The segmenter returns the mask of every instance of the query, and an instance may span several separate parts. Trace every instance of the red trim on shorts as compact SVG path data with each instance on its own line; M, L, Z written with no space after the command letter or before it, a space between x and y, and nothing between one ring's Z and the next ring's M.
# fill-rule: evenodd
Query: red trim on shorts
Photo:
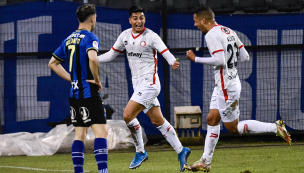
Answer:
M142 31L135 37L133 34L133 30L131 33L132 37L135 39L139 37L145 30L145 26Z
M167 48L163 50L160 54L162 54L168 50L170 49Z
M221 80L221 84L225 99L225 103L228 99L228 96L227 91L224 86L223 72L223 68L221 65L220 74Z
M238 48L240 49L245 46L243 45L242 45Z
M218 52L224 51L224 49L219 49L221 50L217 50L213 52L212 51L212 55Z
M154 69L153 79L153 83L149 85L151 86L155 84L156 76L155 78L156 73L157 63L156 55L156 51L157 50L153 49L153 55L155 64Z
M113 47L112 48L113 50L117 52L122 53L123 51L116 49Z

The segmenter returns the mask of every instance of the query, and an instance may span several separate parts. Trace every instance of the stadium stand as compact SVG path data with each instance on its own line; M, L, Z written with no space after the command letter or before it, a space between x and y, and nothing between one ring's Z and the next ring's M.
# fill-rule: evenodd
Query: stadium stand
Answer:
M206 5L212 8L215 14L216 13L220 14L223 13L233 13L235 10L234 3L233 5L233 0L218 1L210 0L206 0Z
M161 11L162 7L162 1L160 0L139 0L141 1L137 2L135 0L134 5L140 5L145 9L148 11Z
M131 5L131 1L121 1L118 3L117 4L117 0L106 0L106 6L109 7L117 9L128 9L130 8L132 4Z
M256 13L267 12L268 10L268 6L266 2L266 0L240 0L239 3L239 9L247 13Z
M272 3L274 9L275 9L280 12L290 12L299 11L303 8L302 7L299 0L274 0Z

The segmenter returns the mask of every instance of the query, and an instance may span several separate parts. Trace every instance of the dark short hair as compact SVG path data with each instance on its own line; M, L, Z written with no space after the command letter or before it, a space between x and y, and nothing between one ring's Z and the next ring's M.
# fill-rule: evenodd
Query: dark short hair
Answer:
M212 20L216 17L215 16L211 8L207 6L203 5L199 6L195 11L194 14L196 14L198 16L202 16L208 20Z
M139 6L132 6L129 10L129 17L133 16L132 15L132 13L141 12L143 12L144 14L145 10L141 7Z
M89 17L94 14L96 14L96 8L94 4L90 4L86 3L78 7L77 12L76 10L77 17L80 23L82 23L88 19L88 17Z

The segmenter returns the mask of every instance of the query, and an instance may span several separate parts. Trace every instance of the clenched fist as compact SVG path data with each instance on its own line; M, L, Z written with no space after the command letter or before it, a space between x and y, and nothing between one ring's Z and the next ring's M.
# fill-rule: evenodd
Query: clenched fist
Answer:
M188 59L194 62L195 62L195 58L196 56L192 50L190 50L186 52L186 55Z

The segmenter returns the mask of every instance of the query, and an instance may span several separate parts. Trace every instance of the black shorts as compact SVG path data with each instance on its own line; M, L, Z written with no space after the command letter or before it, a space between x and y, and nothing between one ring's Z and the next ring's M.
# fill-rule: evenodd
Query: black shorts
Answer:
M70 106L70 111L72 124L76 127L88 127L94 124L106 124L106 120L104 108L102 99L99 97L93 97L89 98L81 99L69 98Z

